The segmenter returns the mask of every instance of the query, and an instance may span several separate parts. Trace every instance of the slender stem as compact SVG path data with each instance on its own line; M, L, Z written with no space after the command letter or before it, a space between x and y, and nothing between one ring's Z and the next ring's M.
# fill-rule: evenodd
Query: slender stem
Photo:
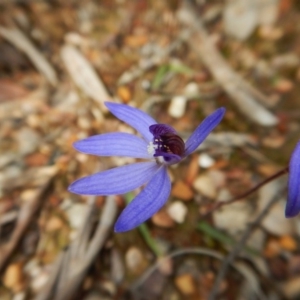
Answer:
M144 240L148 246L153 252L157 257L161 257L162 255L162 253L157 245L157 244L153 238L152 237L150 233L146 224L144 223L138 227L138 228L140 232L144 239Z
M214 211L215 210L225 205L226 205L239 201L255 192L263 186L268 183L281 176L285 175L289 171L289 167L285 167L285 168L279 171L271 176L267 178L244 193L237 196L229 200L225 201L221 201L215 204L206 214L207 215Z

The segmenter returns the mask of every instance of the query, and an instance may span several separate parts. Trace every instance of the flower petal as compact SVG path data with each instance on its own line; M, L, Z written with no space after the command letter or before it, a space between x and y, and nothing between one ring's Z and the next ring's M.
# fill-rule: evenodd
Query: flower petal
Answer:
M149 130L150 126L157 123L154 119L144 112L138 109L131 107L127 105L120 104L109 102L105 102L105 104L112 114L113 114L119 119L123 121L131 126L137 130L145 139L148 142L152 141L153 137L153 136Z
M175 164L181 161L182 158L179 156L175 154L171 153L167 153L160 150L156 150L154 157L162 157L165 163L169 165Z
M154 137L157 136L168 134L177 134L176 130L172 127L168 125L164 124L154 124L149 127L149 131L151 132Z
M92 136L82 140L78 141L73 144L74 148L79 151L84 153L89 154L101 156L125 156L137 158L143 158L147 159L151 158L147 150L147 143L142 139L134 135L126 133L107 133L109 134L104 134Z
M300 211L300 142L298 142L295 149L292 154L289 166L288 192L288 196L285 213L286 217L288 218L296 216Z
M167 200L170 193L171 187L171 183L167 173L167 169L163 166L157 173L150 181L147 185L137 197L125 208L119 217L115 225L115 232L123 232L128 231L138 226L144 222L148 219L154 214L164 205Z
M185 145L185 156L187 156L197 149L197 148L205 139L208 135L219 123L222 119L225 113L225 108L219 108L213 113L204 119L200 125L199 125L186 142Z
M89 176L80 179L72 183L69 187L69 191L77 194L90 195L108 195L121 194L126 193L135 189L139 187L148 181L157 171L159 167L155 162L141 162L111 169Z

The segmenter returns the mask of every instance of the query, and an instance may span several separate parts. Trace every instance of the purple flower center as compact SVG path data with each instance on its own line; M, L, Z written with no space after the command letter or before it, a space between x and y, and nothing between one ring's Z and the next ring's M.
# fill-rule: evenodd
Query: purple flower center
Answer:
M184 154L185 149L185 145L182 139L177 134L175 130L171 127L167 125L163 124L150 125L149 129L153 136L153 143L152 141L153 149L153 157L159 157L159 156L163 157L164 161L170 164L176 163L180 161Z

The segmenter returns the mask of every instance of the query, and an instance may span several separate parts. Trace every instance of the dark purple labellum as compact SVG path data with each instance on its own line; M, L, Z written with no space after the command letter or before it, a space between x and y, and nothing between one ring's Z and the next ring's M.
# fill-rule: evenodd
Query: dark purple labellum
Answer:
M185 145L182 139L177 135L175 130L171 127L167 125L163 124L156 124L149 127L150 132L154 135L153 144L155 147L155 157L159 156L163 156L165 161L171 163L175 163L179 161L183 157L185 149Z

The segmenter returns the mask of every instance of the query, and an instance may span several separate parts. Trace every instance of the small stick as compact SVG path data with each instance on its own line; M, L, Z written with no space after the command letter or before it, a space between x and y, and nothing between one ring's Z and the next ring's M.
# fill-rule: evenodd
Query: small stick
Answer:
M225 201L221 201L215 204L209 211L205 213L205 216L211 213L217 209L225 205L231 204L233 203L241 200L255 192L263 186L281 176L285 175L289 171L289 167L285 167L285 168L272 175L253 187L249 190L244 193L233 198L229 200Z
M244 233L241 238L236 244L232 250L225 259L218 273L212 289L210 294L208 300L215 300L218 294L219 287L223 279L226 275L227 271L229 267L234 261L237 256L238 256L239 252L243 249L246 242L251 235L254 230L261 222L268 213L271 208L276 202L280 200L283 191L283 187L280 190L270 201L257 217L255 221L250 224L248 228Z

